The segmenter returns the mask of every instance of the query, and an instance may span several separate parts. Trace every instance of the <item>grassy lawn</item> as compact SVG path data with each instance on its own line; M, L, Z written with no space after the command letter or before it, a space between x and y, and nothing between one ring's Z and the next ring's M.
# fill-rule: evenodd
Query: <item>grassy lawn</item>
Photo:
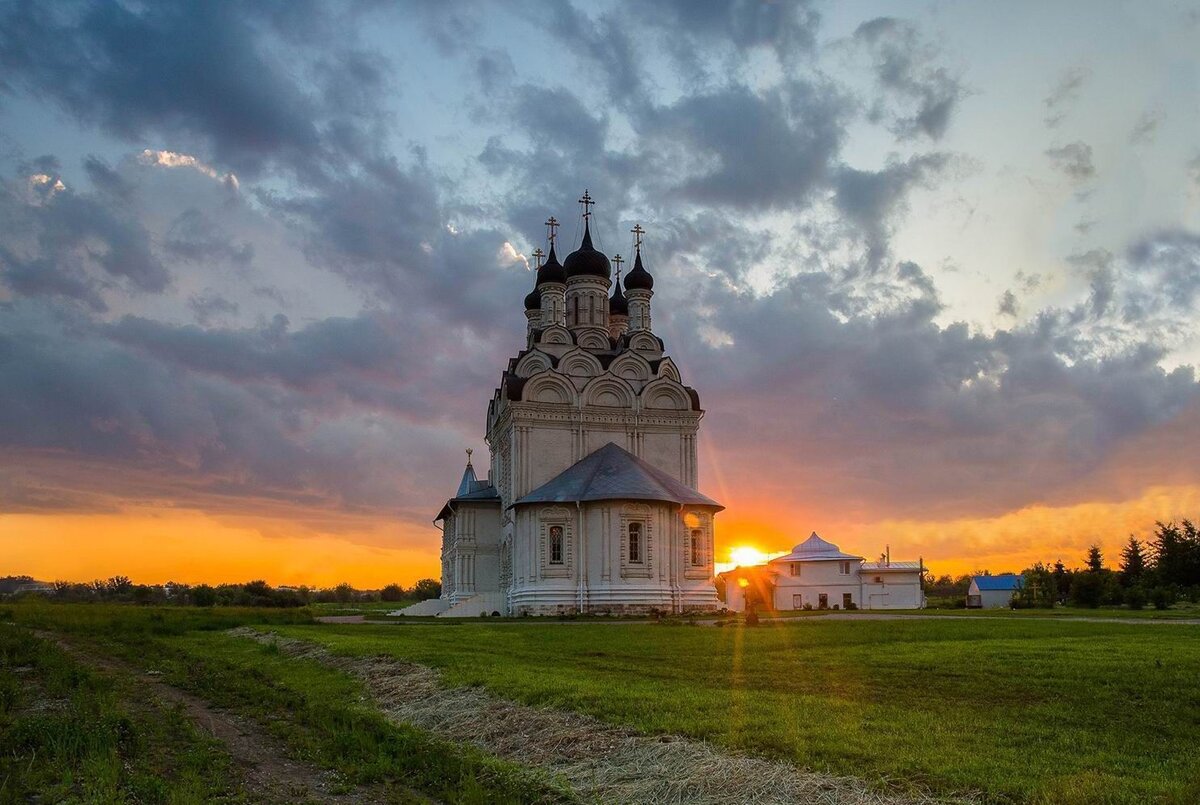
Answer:
M231 773L231 759L218 744L200 733L177 708L152 704L128 681L83 668L54 645L19 628L0 624L0 773L0 802L112 803L133 802L174 803L246 802Z
M348 790L360 784L385 791L388 802L415 802L414 791L450 803L513 803L570 801L572 797L550 781L521 767L488 757L470 747L450 744L415 728L390 723L367 703L361 684L345 674L310 661L285 657L275 648L225 634L226 629L246 624L273 629L288 623L311 622L311 614L303 610L158 608L111 605L16 604L0 608L0 621L11 620L20 626L3 627L24 640L37 640L19 625L60 632L75 642L161 672L163 680L221 708L255 720L286 745L292 758L307 764L336 771ZM60 772L35 752L21 759L40 775L26 787L31 792L56 791L45 783ZM87 796L77 802L203 802L218 799L209 795L193 799L134 796L119 791L112 796ZM89 686L77 696L83 706L96 707L97 695Z
M525 702L575 710L651 732L673 732L704 738L725 746L792 760L805 767L947 792L980 790L991 798L1053 802L1196 802L1200 795L1200 627L1145 627L1071 622L1035 623L1017 618L977 621L948 618L906 621L825 621L814 619L757 629L640 625L466 623L456 627L286 626L281 633L320 642L343 653L362 655L382 653L438 667L452 685L481 685L496 693Z

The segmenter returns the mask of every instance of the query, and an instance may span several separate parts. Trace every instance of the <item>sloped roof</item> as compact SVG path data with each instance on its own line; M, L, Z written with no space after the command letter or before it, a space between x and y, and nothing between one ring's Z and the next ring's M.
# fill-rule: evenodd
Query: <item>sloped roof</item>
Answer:
M720 510L724 507L613 443L609 442L512 504L581 502L618 499L660 501L686 505L708 506Z
M1010 573L991 576L975 576L972 580L980 591L1009 591L1019 589L1023 586L1023 580L1022 576Z
M819 537L814 530L807 540L795 546L790 554L771 560L773 562L820 561L837 560L862 560L863 557L841 552L838 546Z
M893 571L898 572L909 572L923 569L923 563L920 561L892 561L890 562L867 562L862 565L862 571L883 572Z
M471 460L470 462L469 458L456 493L456 497L470 493L475 485L478 483Z

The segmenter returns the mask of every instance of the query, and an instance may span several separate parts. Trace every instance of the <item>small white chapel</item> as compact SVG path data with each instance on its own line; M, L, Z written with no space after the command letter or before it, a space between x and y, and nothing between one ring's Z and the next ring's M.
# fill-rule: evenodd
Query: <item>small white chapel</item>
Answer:
M536 285L523 302L527 323L525 345L507 364L486 411L486 442L490 451L486 479L480 479L469 455L459 486L434 518L442 530L442 598L411 607L406 613L449 616L680 612L720 609L713 578L715 516L723 507L699 491L696 438L703 413L696 390L683 384L679 370L652 327L651 306L655 282L643 259L643 227L633 227L633 268L621 279L621 255L610 258L593 247L590 226L592 199L586 191L582 198L583 240L561 263L557 260L557 219L548 219L548 253L536 250Z

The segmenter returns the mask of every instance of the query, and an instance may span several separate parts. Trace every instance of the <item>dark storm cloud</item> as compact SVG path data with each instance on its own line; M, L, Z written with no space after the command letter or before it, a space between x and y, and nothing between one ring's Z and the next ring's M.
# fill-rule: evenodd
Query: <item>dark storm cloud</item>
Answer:
M133 185L115 169L110 166L103 160L93 155L88 155L83 161L83 166L91 184L99 192L110 196L122 202L127 202L132 198L134 191Z
M254 248L250 243L236 243L204 212L195 208L189 208L176 217L168 227L163 244L164 249L173 256L186 261L211 263L217 261L227 261L236 265L245 266L253 260Z
M209 289L202 293L192 295L188 300L188 306L192 311L198 323L205 327L215 319L236 314L239 309L238 304Z
M155 469L163 480L174 478L180 494L187 488L229 495L303 502L338 509L395 510L397 491L421 486L427 450L440 436L426 428L453 411L454 384L435 374L415 371L419 358L406 351L405 330L385 318L331 319L293 331L282 318L255 330L208 330L129 317L111 326L95 324L73 312L43 304L19 302L0 305L0 375L5 377L6 393L0 396L0 446L11 449L67 451L81 461L109 461L116 477L122 466Z
M662 179L666 190L696 203L756 209L805 206L811 199L811 193L828 180L831 163L838 153L845 136L844 126L851 107L836 91L826 85L797 80L785 82L779 89L759 94L742 85L683 98L671 105L648 110L637 124L658 158L672 161L675 169Z
M867 241L869 266L876 267L886 258L889 239L889 224L906 211L906 199L914 186L928 186L948 164L950 157L940 152L913 157L905 162L894 162L879 171L861 171L846 167L839 168L834 180L835 202L839 210L852 221L858 224Z
M170 280L169 272L152 249L150 233L128 207L112 204L100 196L78 192L66 187L56 173L33 173L53 166L44 160L36 164L23 166L22 173L3 182L0 191L0 268L4 282L16 293L35 295L60 295L82 300L94 308L103 308L98 289L118 283L129 291L153 293L162 291Z
M907 112L894 113L893 131L904 140L921 134L937 141L945 134L957 105L967 92L956 74L937 62L940 55L937 49L925 40L919 30L909 22L893 18L881 17L864 23L855 30L854 40L867 47L873 58L876 78L881 88L900 100Z
M342 151L365 147L357 130L377 114L365 98L383 84L379 59L341 45L341 37L348 29L326 5L315 3L154 3L139 8L118 4L46 4L15 1L0 6L0 62L13 86L53 100L72 115L124 139L142 143L148 134L179 136L210 152L212 160L244 173L253 173L273 162L308 171L316 161L340 161ZM320 56L315 63L303 63L302 55L312 52L316 30L322 31ZM316 93L297 79L310 74L319 82Z
M1022 329L987 336L970 333L965 325L938 326L927 297L876 315L841 318L831 312L838 304L835 285L801 274L764 299L733 293L720 284L708 283L701 298L714 313L711 323L735 336L732 347L710 348L692 331L686 366L705 380L707 421L729 472L746 472L764 456L803 433L803 458L783 480L755 473L756 495L785 495L801 508L837 498L848 512L864 516L953 516L1000 512L1035 501L1051 501L1077 478L1100 465L1123 439L1174 417L1200 399L1192 369L1164 370L1158 365L1163 350L1142 344L1102 359L1090 359L1065 315L1039 318ZM744 392L748 387L760 390L750 400Z
M1149 235L1136 241L1129 250L1129 259L1136 272L1153 281L1147 284L1153 289L1150 293L1157 299L1163 299L1178 312L1187 314L1196 313L1200 299L1200 234L1185 229L1167 229Z
M1090 145L1080 140L1060 146L1052 147L1043 152L1050 158L1052 165L1074 181L1080 182L1090 179L1095 176L1096 171L1093 162L1093 152Z

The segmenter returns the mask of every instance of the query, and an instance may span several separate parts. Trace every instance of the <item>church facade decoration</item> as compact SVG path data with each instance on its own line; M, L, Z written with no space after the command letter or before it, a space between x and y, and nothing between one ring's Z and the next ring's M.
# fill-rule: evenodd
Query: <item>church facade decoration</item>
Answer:
M682 383L680 371L652 329L650 311L654 280L642 261L643 227L633 227L633 266L622 283L620 254L611 259L593 247L590 229L592 197L584 192L582 243L560 264L556 255L557 220L548 219L548 252L534 251L537 280L525 301L526 344L506 366L486 412L486 439L490 453L487 480L478 480L470 458L456 494L441 508L443 594L430 610L447 616L681 612L719 609L713 578L715 516L723 507L698 491L697 436L703 414L696 391Z

